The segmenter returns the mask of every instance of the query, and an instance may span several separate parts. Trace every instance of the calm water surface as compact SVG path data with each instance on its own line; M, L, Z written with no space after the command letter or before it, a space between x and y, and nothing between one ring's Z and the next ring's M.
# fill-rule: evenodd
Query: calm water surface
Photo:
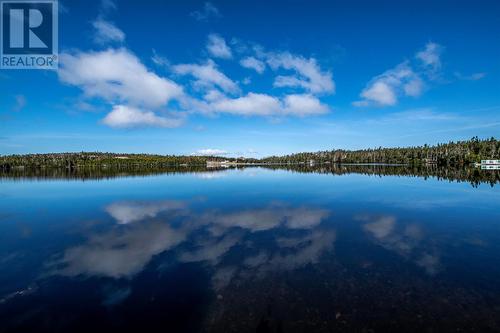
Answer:
M355 173L339 175L248 168L241 170L211 171L102 179L36 179L3 177L0 181L0 332L215 332L448 331L500 331L500 187L411 176L378 176Z

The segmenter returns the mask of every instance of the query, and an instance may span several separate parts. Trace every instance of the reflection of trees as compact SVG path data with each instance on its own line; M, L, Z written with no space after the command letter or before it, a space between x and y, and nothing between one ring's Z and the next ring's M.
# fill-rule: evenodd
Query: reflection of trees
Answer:
M476 187L480 184L487 183L493 186L500 182L500 171L482 170L472 167L462 167L458 168L446 167L441 167L434 165L413 166L409 165L354 164L344 164L320 165L312 166L301 164L296 165L270 165L265 167L272 169L282 169L304 173L317 173L337 175L343 175L352 173L377 176L403 176L410 177L435 178L442 181L446 180L460 182L469 182L472 186Z
M85 167L72 169L70 168L12 168L8 170L4 169L0 169L0 179L35 179L39 180L52 179L85 180L92 180L109 179L123 177L148 176L168 174L200 173L200 176L206 177L208 169L204 166L183 166L161 167L150 166L146 167L142 166L131 166L119 168L117 167ZM210 168L209 171L215 173L225 170L225 168Z
M500 182L500 171L488 170L482 170L472 167L441 167L434 165L398 165L364 164L325 164L312 166L304 164L287 164L279 165L262 165L258 167L274 170L286 170L304 173L317 173L337 175L343 175L352 173L379 176L398 176L419 177L461 182L468 182L475 187L482 183L486 183L492 186ZM150 175L194 173L202 179L209 179L222 176L224 171L236 167L222 168L208 168L201 166L153 167L135 167L115 168L89 167L73 169L59 168L43 168L31 169L13 168L9 170L0 170L0 179L73 179L88 180L109 179L119 177L148 176ZM242 166L240 168L253 168L258 166Z

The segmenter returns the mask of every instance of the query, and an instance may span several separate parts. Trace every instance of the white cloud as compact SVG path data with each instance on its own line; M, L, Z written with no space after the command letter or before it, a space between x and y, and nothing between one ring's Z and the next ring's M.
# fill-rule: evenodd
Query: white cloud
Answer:
M101 18L99 18L92 22L95 32L94 40L96 43L103 44L110 42L117 42L122 43L125 39L125 33L114 25L114 24L105 20Z
M363 90L360 95L363 100L352 103L356 106L368 106L372 105L381 106L394 106L398 101L398 97L402 95L415 97L420 96L424 88L424 84L418 74L414 72L412 68L405 62L372 79L370 83Z
M116 128L150 127L161 127L168 128L179 127L184 121L180 118L169 118L158 115L151 111L145 111L131 106L121 105L115 105L110 113L106 115L102 122L104 124L111 127Z
M380 80L381 81L376 81L364 90L361 95L365 100L372 101L376 102L381 105L393 105L397 103L396 93L392 87L384 81Z
M440 57L444 47L436 43L430 42L426 44L424 49L416 54L416 58L420 60L425 67L432 72L438 71L441 67L441 61Z
M275 97L265 94L249 93L245 96L233 99L225 98L217 101L211 104L211 108L216 112L227 113L239 115L253 115L268 116L280 113L281 107L279 99Z
M319 99L311 95L305 94L286 95L283 102L283 113L285 114L301 116L314 115L323 114L329 112L329 107L321 103Z
M210 34L208 37L208 41L206 46L209 53L211 55L215 57L224 59L228 59L232 58L232 53L230 48L226 43L224 39L219 35L215 34Z
M195 152L191 155L200 156L215 156L224 155L228 154L228 152L224 150L218 149L206 148L208 149L202 149Z
M254 57L245 57L247 58L243 58L240 62L241 66L254 70L260 74L264 72L265 68L265 64L263 61L259 60Z
M417 64L406 61L378 76L374 77L360 93L361 100L352 103L356 106L392 106L397 104L400 97L403 96L417 97L421 95L425 89L427 81L431 81L435 80L439 77L441 66L441 55L443 48L441 45L434 43L427 43L424 50L418 52L414 57L420 62Z
M296 72L291 76L283 76L276 78L275 85L305 89L306 93L296 94L291 93L275 96L251 91L242 96L238 81L234 81L222 72L211 58L202 63L191 63L170 65L169 61L154 50L151 60L154 64L168 68L174 75L191 77L191 82L195 92L191 94L185 93L183 86L148 69L135 55L125 48L110 48L103 51L77 52L67 52L60 55L59 81L81 88L86 98L100 98L108 102L112 107L112 111L103 119L102 123L115 128L124 128L149 126L164 127L173 127L180 126L183 118L166 116L170 101L178 101L178 108L186 113L202 113L207 115L221 113L248 116L264 116L273 117L317 115L327 113L330 109L318 99L316 94L334 91L335 86L330 72L322 71L314 58L308 59L288 53L266 53L262 51L256 52L255 57L248 57L241 60L241 65L262 73L268 64L275 71L282 69ZM209 48L212 54L221 57L231 56L231 51L220 36L213 34L209 36ZM251 80L242 80L250 85Z
M299 87L316 94L321 93L335 93L335 84L333 80L332 73L328 71L323 72L317 63L316 59L312 58L307 59L303 57L284 52L285 53L271 53L267 54L267 62L274 71L280 68L288 70L294 70L297 75L293 76L278 76L275 80L274 85L277 87Z
M205 101L212 102L219 100L220 100L226 97L222 92L216 89L210 89L203 97L203 98Z
M281 100L277 97L271 96L266 94L252 93L248 93L247 95L233 99L229 98L220 98L209 104L209 108L214 112L219 113L225 113L248 116L284 116L288 115L301 116L314 115L327 113L329 109L326 105L322 104L316 97L308 94L299 94L285 95Z
M209 21L207 20L213 17L213 18L217 18L221 16L220 11L213 4L209 2L205 2L202 10L192 12L190 15L195 19L198 21Z
M62 82L80 87L88 97L99 97L113 103L123 103L154 108L165 106L171 99L180 97L183 93L182 87L170 80L159 76L147 69L134 54L122 48L96 52L64 53L60 55L60 66L58 72L59 77Z
M417 76L413 78L408 82L403 85L403 87L405 95L409 96L416 97L420 96L423 90L425 85L423 81Z
M197 64L182 64L173 66L172 68L175 73L181 75L191 75L197 79L196 84L197 85L202 88L209 88L214 86L218 87L224 91L230 93L235 93L239 92L239 88L237 84L216 68L216 64L212 60L208 60L206 63L201 65Z

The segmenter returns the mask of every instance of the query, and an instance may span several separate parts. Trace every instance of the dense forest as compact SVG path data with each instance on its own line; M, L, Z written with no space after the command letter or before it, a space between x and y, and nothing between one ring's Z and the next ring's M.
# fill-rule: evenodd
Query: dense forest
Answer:
M118 168L145 167L158 168L172 166L197 166L206 165L208 161L228 161L234 163L299 164L303 163L312 164L369 163L402 164L415 165L432 164L443 166L461 166L487 159L500 159L500 141L493 138L482 140L475 137L470 140L454 142L432 146L427 145L401 148L381 148L357 150L352 151L339 149L329 151L307 152L281 156L273 156L261 159L243 158L229 158L217 156L190 156L106 153L94 152L68 153L38 154L0 156L0 169L7 170L18 167L33 168L64 168L71 169L83 167L107 167Z
M205 156L187 156L165 155L104 153L96 152L82 152L78 153L57 153L16 155L0 156L0 169L8 169L17 167L36 168L66 168L71 169L83 167L89 167L130 168L140 167L157 168L175 166L205 166L208 161L223 161L227 160L237 163L243 163L258 162L254 159L217 157Z
M261 160L262 162L267 163L292 164L297 163L308 163L312 162L320 164L327 163L375 163L419 165L424 164L435 164L443 166L459 166L481 161L484 159L500 159L500 141L493 138L482 140L475 137L470 140L454 142L432 146L427 145L402 148L382 148L357 150L353 151L347 150L338 150L324 151L309 153L303 153L281 156L272 156Z

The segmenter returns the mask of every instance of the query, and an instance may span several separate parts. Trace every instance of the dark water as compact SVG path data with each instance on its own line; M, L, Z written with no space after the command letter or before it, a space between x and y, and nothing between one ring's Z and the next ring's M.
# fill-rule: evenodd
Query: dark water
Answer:
M448 331L500 331L500 190L497 173L470 171L413 172L389 167L375 169L293 170L254 168L206 171L143 174L131 178L129 173L75 176L64 172L2 175L0 182L0 332L217 332Z

